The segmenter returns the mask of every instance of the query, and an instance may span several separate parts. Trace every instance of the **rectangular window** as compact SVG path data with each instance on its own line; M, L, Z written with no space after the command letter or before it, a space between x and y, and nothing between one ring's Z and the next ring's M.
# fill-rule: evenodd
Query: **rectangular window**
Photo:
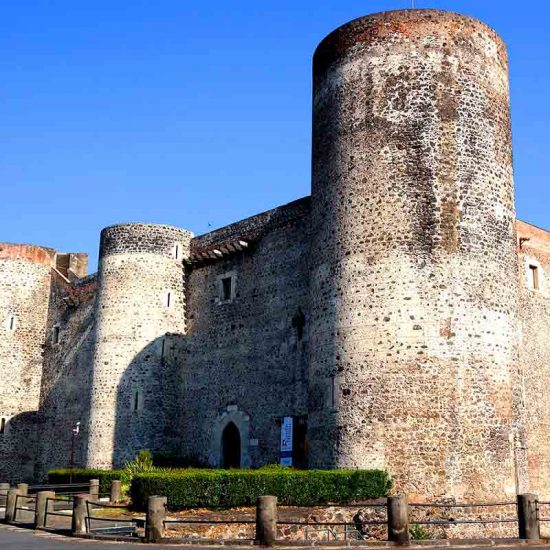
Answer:
M165 339L163 338L161 342L161 358L164 358L165 354Z
M222 297L221 297L223 301L230 301L232 298L232 278L230 277L226 277L221 280L222 288L221 287L222 293Z
M52 337L53 344L58 344L60 340L60 329L58 326L54 326L53 328L53 332Z
M4 434L5 433L6 425L6 420L5 418L1 418L0 421L0 434Z
M537 290L539 289L539 274L538 267L534 265L530 264L529 266L530 284L531 288Z

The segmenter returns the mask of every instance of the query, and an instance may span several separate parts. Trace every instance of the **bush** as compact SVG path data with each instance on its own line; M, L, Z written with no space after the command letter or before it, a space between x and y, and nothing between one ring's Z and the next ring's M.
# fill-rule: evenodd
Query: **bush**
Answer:
M72 483L84 483L89 482L90 479L100 479L100 493L108 493L110 490L112 480L121 480L123 476L123 470L109 470L87 469L76 469L72 470L68 469L55 469L48 472L48 482L52 484L65 484L70 483L71 475L72 473Z
M295 470L287 468L267 468L256 470L215 470L211 469L159 470L155 472L137 474L132 481L131 494L133 505L139 509L144 509L149 495L163 495L168 497L168 507L173 510L188 507L229 507L254 505L258 496L265 495L277 496L281 505L314 505L331 503L343 504L386 496L392 486L387 472L379 470Z
M164 452L160 451L153 454L153 466L161 468L211 468L207 461L193 455L186 455L182 456L172 452Z
M136 475L140 473L146 473L156 471L156 468L153 464L153 457L149 450L141 450L133 460L126 463L123 471L122 478L123 483L130 484L133 478Z
M429 530L421 525L411 525L409 529L410 537L413 540L429 540L432 538Z

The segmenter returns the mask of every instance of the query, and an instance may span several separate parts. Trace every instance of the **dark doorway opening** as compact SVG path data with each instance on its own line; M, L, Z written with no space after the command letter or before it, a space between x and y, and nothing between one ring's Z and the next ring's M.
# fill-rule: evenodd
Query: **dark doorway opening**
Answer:
M307 416L300 416L298 417L294 417L293 442L293 467L300 469L306 469L308 466L308 459L307 430Z
M241 464L241 442L240 433L236 425L232 421L223 429L222 440L222 468L240 468Z

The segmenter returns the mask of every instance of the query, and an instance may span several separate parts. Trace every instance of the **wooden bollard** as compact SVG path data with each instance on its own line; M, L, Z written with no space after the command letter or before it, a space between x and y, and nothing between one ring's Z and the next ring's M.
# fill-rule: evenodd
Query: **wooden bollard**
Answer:
M90 494L78 494L74 496L73 505L72 524L71 531L73 535L81 535L87 533L87 517L88 513L87 506L87 502L92 499Z
M51 499L55 498L55 491L40 491L36 493L35 509L34 524L34 528L37 529L44 528L46 525L47 512L53 512L53 506L54 502L47 499Z
M387 503L388 540L396 543L399 545L407 545L410 543L409 530L408 505L406 495L400 495L388 496Z
M93 500L99 500L100 480L98 479L90 479L89 484L89 493L92 501Z
M148 500L146 516L145 537L146 542L152 543L159 542L164 538L164 523L166 515L167 497L161 496L150 496Z
M20 495L24 496L28 495L28 484L24 483L20 483L17 485L17 489L20 491Z
M7 499L7 494L10 488L10 484L8 483L0 483L0 505L1 505L5 506Z
M119 480L113 480L111 485L110 494L110 502L119 502L121 498L121 481Z
M518 524L519 538L526 540L536 540L540 539L540 526L537 511L537 496L533 494L517 494Z
M273 496L261 496L257 499L256 510L256 534L255 538L257 543L262 546L272 546L277 538L277 497Z
M15 488L8 491L6 506L5 515L5 521L9 523L14 521L16 514L17 497L21 495L20 489Z

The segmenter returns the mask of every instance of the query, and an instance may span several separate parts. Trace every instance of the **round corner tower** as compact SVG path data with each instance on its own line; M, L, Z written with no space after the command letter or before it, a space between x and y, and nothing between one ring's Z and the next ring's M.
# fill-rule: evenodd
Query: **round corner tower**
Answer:
M143 449L166 450L171 412L174 403L170 397L175 382L164 358L171 338L185 333L185 287L183 262L190 252L191 232L170 226L137 223L117 225L105 228L101 234L99 265L99 291L96 307L96 324L94 344L93 373L90 419L90 430L87 461L88 467L107 468L121 466Z
M55 262L56 252L52 249L22 244L0 243L0 453L2 460L0 467L0 477L7 481L32 480L34 464L35 415L39 408L42 368L43 345L45 341L50 295L51 269Z
M516 428L513 391L517 351L516 336L517 278L507 54L501 38L482 22L454 13L432 10L408 10L376 14L352 21L325 37L315 52L313 66L312 227L312 290L309 427L310 467L387 467L399 489L425 496L449 494L461 499L514 493L518 464L510 441Z

